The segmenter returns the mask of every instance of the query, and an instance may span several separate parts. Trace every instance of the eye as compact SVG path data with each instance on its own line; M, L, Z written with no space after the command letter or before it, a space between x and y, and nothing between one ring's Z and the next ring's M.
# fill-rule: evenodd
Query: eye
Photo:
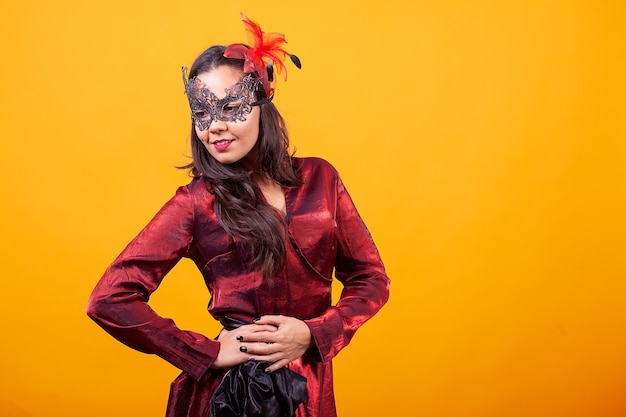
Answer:
M230 102L226 104L222 107L222 114L228 116L226 115L231 115L235 113L239 110L242 105L242 104L241 100L237 102Z
M203 111L195 111L194 113L194 117L198 119L204 119L208 118L209 114L207 112Z

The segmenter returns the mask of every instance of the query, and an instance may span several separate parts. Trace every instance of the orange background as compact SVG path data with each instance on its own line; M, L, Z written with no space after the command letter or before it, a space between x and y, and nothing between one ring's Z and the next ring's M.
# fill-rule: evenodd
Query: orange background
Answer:
M264 30L285 32L290 50L303 60L301 72L289 66L289 82L279 82L275 101L287 119L298 154L325 157L339 169L378 245L393 281L391 301L335 360L338 409L342 416L505 417L609 417L626 415L625 255L626 241L626 10L622 1L386 1L248 2L97 1L5 1L0 5L1 89L2 244L0 322L0 417L163 416L169 384L179 371L158 358L128 349L102 331L83 314L87 297L105 268L178 187L188 181L185 173L172 168L187 161L188 112L179 70L211 43L246 42L239 10L261 23ZM218 328L205 313L207 294L191 262L181 262L151 301L154 308L186 328L214 335Z

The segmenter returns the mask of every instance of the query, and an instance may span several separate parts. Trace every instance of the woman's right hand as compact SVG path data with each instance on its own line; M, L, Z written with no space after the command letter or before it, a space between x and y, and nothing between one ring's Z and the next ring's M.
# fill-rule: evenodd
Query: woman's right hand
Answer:
M248 324L230 331L223 329L218 336L217 341L220 342L220 349L217 357L211 366L212 368L219 369L226 369L231 368L245 362L250 359L252 355L240 350L243 334L250 334L249 329L254 327L256 331L262 330L271 331L277 331L276 327L271 325L264 325ZM264 329L258 329L262 327Z
M249 354L240 351L239 346L240 342L237 339L237 334L240 328L230 331L223 329L216 340L220 343L220 349L217 357L211 366L212 368L223 369L231 368L244 362L249 359Z

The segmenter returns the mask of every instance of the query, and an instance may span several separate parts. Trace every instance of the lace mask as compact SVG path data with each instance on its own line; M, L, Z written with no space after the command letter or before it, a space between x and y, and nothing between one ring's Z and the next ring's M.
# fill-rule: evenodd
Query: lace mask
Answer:
M255 93L261 83L258 79L249 74L244 77L240 82L236 83L233 87L225 89L225 97L220 99L205 87L201 85L201 81L195 77L187 80L187 68L183 66L183 81L185 85L185 92L187 96L191 110L191 117L197 128L201 131L207 130L214 120L231 121L245 121L247 116L251 113L253 107L269 101L268 99L255 101Z

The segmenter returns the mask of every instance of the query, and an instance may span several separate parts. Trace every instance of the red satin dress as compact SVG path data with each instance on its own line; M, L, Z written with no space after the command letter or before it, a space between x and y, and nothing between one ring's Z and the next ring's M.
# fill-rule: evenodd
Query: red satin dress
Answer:
M88 315L119 341L139 351L158 355L183 371L171 387L166 417L208 417L210 399L225 371L210 368L220 349L220 343L198 333L179 329L171 319L160 317L148 304L150 294L155 291L169 270L184 256L192 259L200 271L211 296L208 312L216 318L225 315L246 322L263 315L285 315L304 320L310 329L315 345L287 367L307 378L308 399L297 408L296 417L336 417L331 359L349 343L356 330L377 312L388 299L389 280L374 243L336 171L328 162L318 158L294 158L294 164L305 184L291 188L284 188L288 226L286 267L274 276L274 285L270 289L259 272L251 269L234 248L233 242L219 224L213 209L214 198L203 179L194 179L175 194L107 269L91 295L87 308ZM337 305L331 305L332 271L344 287Z

